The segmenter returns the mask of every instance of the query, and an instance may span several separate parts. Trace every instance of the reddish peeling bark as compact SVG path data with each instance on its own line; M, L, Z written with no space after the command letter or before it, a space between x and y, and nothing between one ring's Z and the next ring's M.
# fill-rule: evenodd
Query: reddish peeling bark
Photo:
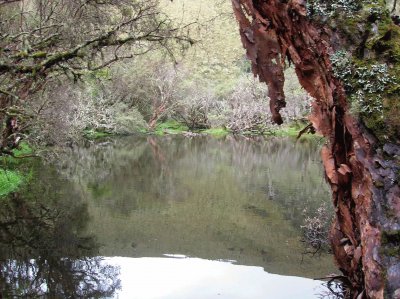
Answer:
M314 23L306 17L305 0L232 0L234 11L239 24L242 42L252 63L253 73L269 86L270 105L274 121L279 124L283 122L279 111L285 104L283 88L284 80L283 68L286 60L294 64L300 83L315 99L312 113L309 118L315 129L329 140L322 150L322 158L327 178L332 190L332 197L336 216L331 232L331 242L336 262L345 279L351 292L351 298L400 298L400 267L399 254L390 253L388 248L397 248L400 244L400 191L396 181L397 163L390 160L385 160L383 155L399 155L400 147L395 144L378 145L377 140L364 128L360 122L349 114L345 92L341 82L336 79L333 75L330 57L339 47L346 46L338 34L323 26Z
M150 129L153 130L156 126L157 122L167 108L167 103L163 103L158 106L157 105L156 103L153 105L154 109L153 113L148 123Z

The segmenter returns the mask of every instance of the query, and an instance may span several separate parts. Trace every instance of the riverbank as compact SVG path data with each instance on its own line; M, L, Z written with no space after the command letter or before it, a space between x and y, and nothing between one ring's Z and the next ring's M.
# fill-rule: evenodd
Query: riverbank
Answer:
M137 134L162 136L171 135L181 135L186 137L211 136L217 138L222 138L231 135L236 135L250 137L264 136L267 137L288 137L297 138L299 133L307 124L300 122L294 122L289 125L279 127L277 126L272 127L262 133L253 131L245 131L239 134L235 134L226 128L214 128L199 130L191 130L183 124L173 120L169 120L158 124L153 131L147 130L141 130ZM34 149L28 143L24 142L13 153L14 157L8 156L0 157L0 197L3 197L10 193L17 191L22 185L30 180L32 176L31 162L31 158L21 158L33 155ZM83 137L87 140L95 141L120 136L109 132L97 131L94 129L89 129L82 132ZM321 138L319 136L308 134L303 134L300 139L310 139Z
M34 150L27 142L22 142L19 148L12 150L13 156L4 156L0 157L0 198L18 190L23 184L29 182L32 177L31 161Z
M303 130L308 124L300 121L296 122L296 121L284 126L279 126L275 125L267 128L263 131L253 131L251 130L239 132L233 132L228 129L224 127L220 127L207 129L197 130L189 130L189 128L183 124L173 120L161 123L157 125L154 131L148 131L147 134L154 134L162 136L165 135L171 135L180 134L187 135L191 136L190 133L196 135L209 135L217 137L225 136L231 134L235 135L250 136L264 136L287 137L299 137L299 132ZM300 138L314 138L317 136L314 134L302 134Z
M268 128L263 131L244 131L237 133L231 131L225 127L221 127L205 129L195 130L190 130L187 126L174 120L170 120L165 122L160 123L155 127L154 131L147 131L146 134L153 134L161 136L166 135L172 135L181 134L190 136L201 135L209 135L217 137L222 137L230 134L246 136L265 136L288 137L298 137L300 131L308 125L303 122L293 122L287 125L283 126L277 126L275 125ZM300 138L314 138L317 136L313 134L303 134Z
M167 135L184 135L190 137L206 135L217 137L223 137L231 134L245 136L264 136L287 137L298 137L300 131L302 131L308 124L302 121L295 121L284 126L279 126L275 125L268 127L263 131L253 130L244 130L240 132L234 132L225 127L216 127L205 129L198 129L192 130L184 124L174 120L167 120L167 121L158 123L153 130L144 128L136 133L143 134L162 136ZM100 131L93 129L88 129L83 132L83 137L89 140L93 140L120 135L110 132ZM302 134L300 138L314 138L319 136L312 134Z

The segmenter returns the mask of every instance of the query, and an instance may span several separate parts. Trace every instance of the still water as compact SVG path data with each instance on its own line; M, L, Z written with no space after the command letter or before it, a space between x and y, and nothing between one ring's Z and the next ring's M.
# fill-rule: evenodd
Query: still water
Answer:
M202 137L197 138L171 137L129 137L110 140L75 149L56 160L55 165L40 165L35 168L35 181L20 192L0 201L0 289L4 298L24 297L65 298L169 298L173 299L186 298L318 298L321 282L312 279L325 276L334 271L331 255L314 256L304 255L304 245L301 241L301 226L306 216L304 210L312 213L324 202L329 202L329 193L323 179L318 142L305 140L297 143L290 139L250 139L229 137L221 139Z

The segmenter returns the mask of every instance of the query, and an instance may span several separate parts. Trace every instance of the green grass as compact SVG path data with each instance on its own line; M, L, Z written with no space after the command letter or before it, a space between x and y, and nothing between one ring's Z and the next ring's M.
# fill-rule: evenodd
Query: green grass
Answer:
M158 124L153 132L153 134L162 136L167 134L176 135L181 134L186 132L190 132L189 128L185 125L177 121L173 120L169 120ZM285 137L297 137L299 133L307 124L295 122L288 125L277 128L272 128L267 132L262 135L268 136ZM193 132L205 134L216 137L223 137L231 133L228 129L220 127L216 128L212 128L203 130L196 130ZM242 135L251 136L257 136L261 135L260 133L251 131L246 131L242 133ZM301 139L306 138L315 138L315 135L305 133L301 137Z
M161 136L167 134L173 134L171 135L181 134L190 131L188 127L185 125L177 121L173 120L168 120L168 121L161 123L159 123L156 127L154 131L154 133ZM218 137L226 136L230 133L227 129L223 128L210 128L210 129L195 131L193 132L197 132Z
M97 139L108 137L114 135L111 133L107 132L103 132L97 131L93 129L86 129L88 130L84 130L83 134L85 138L90 139L92 140Z
M307 123L299 122L294 122L286 126L282 126L276 129L271 131L271 135L279 137L297 137L300 131L305 128L308 124ZM321 137L320 135L316 134L303 133L300 138L301 139L310 138L312 139L317 137Z
M29 181L33 177L33 173L30 169L32 165L32 159L21 157L28 156L34 154L34 149L26 142L22 142L18 147L12 151L15 157L9 156L1 156L0 159L0 177L0 197L3 197L12 192L14 192L25 182Z
M167 134L181 134L181 133L189 131L189 128L185 125L174 120L168 120L168 121L161 123L157 124L156 129L155 127L154 133L161 136Z
M280 137L297 137L300 130L299 128L295 127L283 127L272 131L272 135Z
M19 172L11 170L0 169L0 197L2 197L12 192L16 191L21 184L24 180L24 177Z
M211 129L202 130L201 133L206 133L204 134L211 135L217 137L222 137L227 135L231 133L225 128L209 128Z
M140 128L138 132L142 134L146 134L150 132L149 131L147 128Z

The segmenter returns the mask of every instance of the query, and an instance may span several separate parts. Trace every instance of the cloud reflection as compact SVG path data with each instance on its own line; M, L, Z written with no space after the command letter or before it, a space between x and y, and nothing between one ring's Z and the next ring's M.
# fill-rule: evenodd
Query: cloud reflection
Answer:
M109 257L104 259L108 264L121 267L121 290L117 292L118 298L163 299L223 299L263 299L267 298L280 299L291 299L295 298L308 299L318 298L316 294L321 286L322 282L304 278L278 275L267 273L260 267L236 265L226 261L214 261L196 258L139 258Z

